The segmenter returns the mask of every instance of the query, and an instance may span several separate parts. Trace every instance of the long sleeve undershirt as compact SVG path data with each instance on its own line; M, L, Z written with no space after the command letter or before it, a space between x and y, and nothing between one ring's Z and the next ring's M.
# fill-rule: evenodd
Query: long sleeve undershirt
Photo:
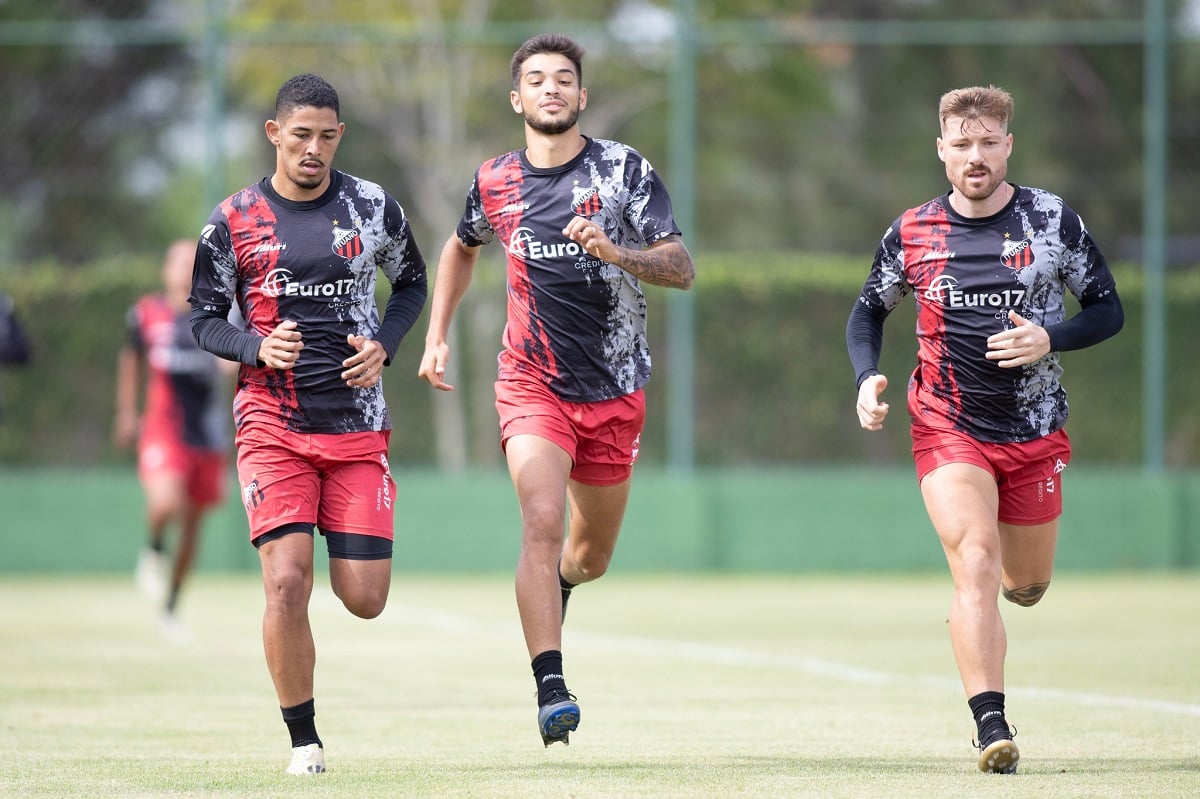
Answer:
M1078 350L1094 345L1116 334L1124 325L1123 308L1118 295L1114 292L1089 302L1081 301L1080 311L1068 320L1046 327L1050 342L1050 351L1055 352ZM849 316L846 332L848 354L856 376L856 387L872 375L879 374L878 363L882 347L884 323L890 311L869 306L862 302L856 302Z
M190 318L192 332L201 348L225 358L253 366L262 366L258 353L264 337L237 329L221 313L193 308ZM380 327L374 337L384 348L386 355L385 365L389 365L401 341L415 323L423 308L427 294L427 280L423 275L420 280L401 285L393 284Z

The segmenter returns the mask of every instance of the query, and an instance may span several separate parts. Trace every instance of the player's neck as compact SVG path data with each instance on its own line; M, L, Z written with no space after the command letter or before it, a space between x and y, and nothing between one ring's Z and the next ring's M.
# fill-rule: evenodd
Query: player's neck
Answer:
M550 169L567 163L577 156L586 146L586 140L575 127L561 134L542 134L527 127L525 157L532 166L541 169Z
M963 217L970 219L976 219L988 217L998 213L1005 207L1012 198L1014 190L1010 183L1004 181L988 197L978 200L973 200L966 197L955 188L949 193L949 201L954 210Z
M286 174L277 170L271 177L270 184L277 194L287 200L295 202L308 202L318 199L329 189L331 178L328 174L319 186L315 188L306 188L300 186L289 178Z

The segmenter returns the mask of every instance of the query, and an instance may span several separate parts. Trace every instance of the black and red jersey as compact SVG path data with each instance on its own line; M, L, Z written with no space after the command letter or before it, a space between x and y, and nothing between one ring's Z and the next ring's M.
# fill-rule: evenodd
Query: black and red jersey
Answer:
M523 375L543 382L561 398L578 402L606 400L633 393L649 380L651 364L646 335L646 303L638 280L621 268L592 256L562 233L573 216L584 216L599 224L617 246L641 248L678 232L666 187L646 159L628 146L612 141L589 138L581 154L560 167L541 169L530 165L522 151L514 151L485 162L476 173L456 235L468 246L478 246L498 239L506 253L508 286L507 319L498 366L501 380Z
M881 318L911 292L917 304L918 363L908 386L914 424L955 428L981 441L1002 443L1026 441L1054 432L1064 425L1068 411L1058 351L1024 367L1003 368L985 357L988 337L1010 327L1009 309L1049 331L1065 319L1064 298L1068 290L1085 306L1116 297L1116 284L1105 259L1080 218L1060 197L1037 188L1015 187L1013 197L1001 211L990 217L974 219L957 215L944 195L903 213L883 236L858 302ZM872 364L855 363L860 378Z
M346 340L349 333L379 340L390 359L419 314L426 298L426 266L401 206L377 184L333 170L328 190L314 201L289 201L273 190L268 177L220 202L204 228L197 252L191 300L193 332L204 348L242 363L233 413L238 426L255 419L305 433L336 433L391 429L390 419L380 383L370 388L349 388L342 379L343 361L355 352ZM284 320L296 321L305 346L291 370L264 369L257 361L259 342ZM381 270L393 289L381 324L375 298L376 271ZM246 332L237 331L224 318L235 303L246 322Z
M218 358L198 346L190 331L188 313L176 313L163 294L143 296L126 314L128 344L145 360L148 374L141 425L143 435L178 441L197 449L223 451L228 445L227 415Z

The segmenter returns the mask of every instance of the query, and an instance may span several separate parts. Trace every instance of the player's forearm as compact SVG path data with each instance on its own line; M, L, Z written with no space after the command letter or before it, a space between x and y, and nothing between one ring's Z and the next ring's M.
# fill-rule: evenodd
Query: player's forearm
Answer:
M453 233L443 249L437 265L430 309L430 318L426 344L433 345L445 342L453 316L469 287L478 253L478 248L467 248Z
M115 409L118 415L137 415L138 379L139 363L137 354L126 347L119 353L118 358L116 384Z
M856 301L849 316L846 331L847 350L856 379L856 386L860 387L867 378L878 373L878 362L882 347L884 323L888 312L869 306L861 301Z
M1067 351L1083 349L1103 341L1119 332L1124 323L1123 307L1115 290L1109 294L1081 305L1081 310L1072 318L1045 328L1050 341L1050 351Z
M671 288L688 289L693 283L695 276L695 266L692 258L681 238L677 236L670 236L643 250L618 247L616 257L610 261L642 281L654 285Z
M423 272L419 278L402 284L393 284L380 327L375 337L384 347L387 355L386 364L389 365L403 337L408 334L423 309L427 294L427 281Z
M239 330L225 318L214 312L208 312L193 308L190 319L191 329L194 337L201 348L218 356L252 366L262 366L258 353L263 337Z

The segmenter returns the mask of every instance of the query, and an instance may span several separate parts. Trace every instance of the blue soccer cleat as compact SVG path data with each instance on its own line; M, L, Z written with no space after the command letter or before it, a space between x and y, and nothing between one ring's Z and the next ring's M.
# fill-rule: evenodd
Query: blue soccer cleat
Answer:
M538 724L543 742L546 747L555 742L561 742L565 745L569 745L569 733L577 729L580 719L580 709L573 695L563 690L551 696L550 700L539 707Z

